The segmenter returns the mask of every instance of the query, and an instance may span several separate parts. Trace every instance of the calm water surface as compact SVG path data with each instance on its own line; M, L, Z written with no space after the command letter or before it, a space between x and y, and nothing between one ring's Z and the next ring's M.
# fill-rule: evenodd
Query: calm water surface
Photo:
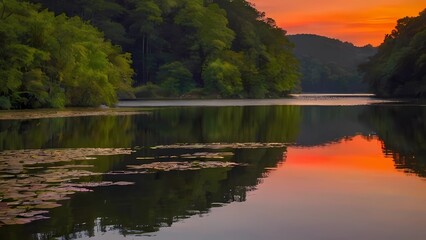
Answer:
M79 192L59 202L62 206L48 210L49 219L35 221L29 224L0 226L0 239L171 239L176 240L207 239L290 239L426 239L425 225L426 216L426 107L400 104L388 104L365 97L349 98L332 97L326 105L322 96L315 105L315 98L297 100L306 104L274 104L270 106L253 101L235 106L208 104L153 108L147 109L151 114L128 116L106 116L10 121L0 121L0 147L2 151L25 149L131 148L134 152L129 155L103 156L82 161L73 160L65 163L40 164L46 168L67 165L91 165L86 169L100 174L75 181L128 181L136 184L128 186L113 186L93 188L93 192ZM104 174L109 172L126 170L128 165L157 162L210 161L208 155L228 153L223 158L212 160L241 163L234 167L176 171L156 171L134 174ZM0 171L0 181L10 181L10 174ZM3 198L1 207L10 200Z

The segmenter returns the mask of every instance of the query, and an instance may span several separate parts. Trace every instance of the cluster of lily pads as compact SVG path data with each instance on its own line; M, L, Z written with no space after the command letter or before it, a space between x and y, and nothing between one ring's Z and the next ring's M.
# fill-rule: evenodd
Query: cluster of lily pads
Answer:
M205 143L207 144L195 143L196 144L187 143L168 145L162 145L151 147L151 149L218 149L216 150L223 149L247 149L270 148L280 148L285 147L289 144L283 143L267 143L254 142L250 143Z
M74 160L85 160L94 158L88 156L115 155L129 154L133 151L130 149L108 148L88 148L82 149L13 150L0 152L0 225L24 224L37 220L49 218L44 214L47 214L49 209L61 206L59 201L69 199L69 196L77 192L84 192L93 191L89 188L104 186L121 185L128 185L133 183L123 182L105 182L83 183L72 183L82 177L93 176L103 174L84 170L82 168L90 168L94 165L74 165L48 166L54 163L68 162Z
M223 159L228 156L232 156L235 154L231 152L197 152L195 153L189 153L178 155L163 155L155 157L137 157L138 160L147 160L166 159Z
M85 148L83 149L48 149L26 150L12 150L0 152L0 225L26 224L33 221L47 218L48 209L55 208L61 206L60 201L65 200L77 192L90 192L95 187L122 186L135 184L131 182L109 182L105 181L95 182L76 182L83 177L107 175L141 174L156 171L187 170L194 170L203 168L232 167L238 165L234 163L206 161L202 162L159 162L137 165L129 165L127 170L104 173L94 172L87 170L95 166L87 164L75 164L57 165L75 160L95 160L94 156L119 155L128 155L132 153L132 149L112 148ZM221 153L203 153L185 154L179 157L186 158L222 158L233 154L228 152Z
M82 160L96 160L94 156L131 155L135 150L123 148L79 148L77 149L45 149L23 150L9 150L0 152L0 227L3 225L24 224L37 220L48 218L49 209L61 206L60 201L68 199L77 192L91 192L94 187L123 186L130 185L134 182L112 182L108 181L82 182L81 178L94 176L111 175L144 174L157 171L181 171L196 170L208 168L227 168L234 167L242 164L222 160L227 157L233 156L232 152L219 151L215 152L204 152L188 153L172 156L137 157L138 160L150 160L150 162L136 165L127 165L127 169L102 173L89 170L95 166L88 164L67 164L67 162ZM164 145L152 147L151 150L172 149L206 149L215 150L249 148L275 148L286 147L281 143L213 143L209 144L186 144ZM183 161L168 161L172 159L177 159Z
M209 161L203 162L197 161L191 162L185 161L183 162L156 162L148 164L136 165L129 165L127 166L128 168L138 170L143 169L147 169L161 171L172 171L181 170L179 171L188 170L198 170L208 168L225 168L238 166L242 164L231 162Z

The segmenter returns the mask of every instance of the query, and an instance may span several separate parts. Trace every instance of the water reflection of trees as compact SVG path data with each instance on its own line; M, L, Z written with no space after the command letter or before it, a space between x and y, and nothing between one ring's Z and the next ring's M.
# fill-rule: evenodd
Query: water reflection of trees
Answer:
M301 115L301 111L299 106L263 106L259 107L203 107L181 108L167 108L155 111L149 116L138 116L137 127L138 136L136 142L139 145L145 145L170 144L178 142L183 143L191 143L226 142L230 143L239 142L294 142L298 134Z
M14 121L0 121L0 150L13 149L59 148L100 147L130 147L134 136L133 122L132 116L98 116L94 117L56 118Z
M161 226L168 226L182 218L209 212L211 208L217 205L246 200L247 192L255 188L264 176L284 158L285 148L233 149L234 155L230 161L250 164L248 166L229 169L205 169L196 171L174 172L161 172L154 174L104 176L102 181L127 181L136 182L135 186L99 188L92 193L83 193L74 195L71 200L64 201L62 207L53 210L49 215L52 219L45 221L38 221L22 226L5 226L0 229L0 239L51 239L62 235L66 239L73 239L85 236L93 236L96 229L105 230L111 226L124 235L157 231ZM208 142L281 142L288 143L295 142L299 131L300 115L300 107L284 106L277 107L205 108L163 109L148 115L117 117L102 117L34 120L28 121L0 122L1 135L0 140L3 149L23 148L94 147L122 146L126 147L189 142L199 143ZM118 166L125 166L128 159L123 159L122 163L110 164L106 161L105 166L111 166L101 171L117 170ZM142 148L137 154L156 154L152 149ZM180 150L167 150L169 155L178 155ZM13 142L8 142L7 138L14 138ZM157 154L164 153L158 150Z
M419 106L371 106L362 116L362 121L372 127L376 132L379 137L383 142L384 152L387 156L392 156L395 162L395 167L409 173L413 173L426 178L426 108Z
M384 144L384 152L394 158L396 167L421 176L426 177L426 109L421 107L394 106L332 107L264 106L266 107L250 107L166 108L154 111L149 115L127 116L93 117L18 121L0 121L0 149L76 147L121 147L150 146L179 143L197 143L274 142L292 143L298 141L303 145L322 144L332 141L337 138L375 131ZM69 239L95 235L96 229L106 230L111 226L123 235L156 231L163 226L169 226L180 219L209 212L212 207L230 202L246 200L247 192L256 187L261 179L284 158L286 148L261 148L259 149L233 149L234 156L228 160L248 164L250 166L227 169L205 169L196 171L176 172L162 172L154 174L115 176L103 176L103 181L127 181L136 182L135 186L101 188L92 193L77 194L70 200L63 202L64 206L53 210L49 215L52 220L35 222L25 226L9 226L0 228L0 239L49 239L59 236ZM103 172L124 168L130 159L116 158L113 162L100 158L95 165L98 171ZM148 148L142 148L134 155L181 155L182 149L153 150ZM201 151L214 151L211 149L204 149Z
M198 171L184 172L162 172L157 174L130 176L125 181L135 181L137 185L126 188L116 188L100 189L90 194L81 194L72 199L66 208L59 208L53 218L73 220L49 226L46 230L55 229L52 236L60 236L67 235L71 240L80 234L90 236L94 234L96 221L102 228L113 227L123 235L153 232L158 231L160 227L169 226L179 220L198 214L208 213L212 207L227 203L245 201L247 192L256 187L260 180L268 171L265 167L275 167L278 162L283 160L283 153L285 149L276 149L260 150L261 153L251 154L256 150L247 150L250 152L238 156L252 163L261 162L261 165L252 165L248 167L239 167L231 169L206 169ZM263 162L257 159L262 156Z
M0 150L10 149L65 148L92 147L121 147L148 146L180 142L274 142L282 142L295 141L299 131L300 113L300 107L294 106L284 106L270 107L227 107L201 108L168 108L154 111L150 114L131 116L107 116L43 119L15 121L0 121Z
M297 144L303 146L316 146L340 141L341 139L354 136L359 134L368 135L372 130L360 123L359 118L360 114L369 106L306 106L301 109L301 114L302 116L300 126L300 132L297 138Z

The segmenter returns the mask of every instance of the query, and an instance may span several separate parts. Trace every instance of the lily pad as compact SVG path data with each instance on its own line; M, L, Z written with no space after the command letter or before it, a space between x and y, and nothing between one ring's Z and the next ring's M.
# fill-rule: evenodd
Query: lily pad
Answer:
M135 183L133 182L125 182L123 181L119 182L115 182L106 181L102 182L93 182L77 183L73 183L65 184L65 185L70 187L87 188L99 187L116 186L121 186L132 185Z
M18 213L18 217L22 217L29 218L34 217L34 216L48 213L48 211L43 210L40 210L36 211L31 211L19 214Z
M203 144L199 143L195 144L190 144L186 143L180 144L166 145L162 145L151 147L151 149L247 149L268 148L280 148L285 147L289 144L281 143L260 143L254 142L252 143L213 143Z
M43 192L37 196L37 199L43 201L57 201L69 199L70 198L65 195L57 192Z
M156 158L154 157L138 157L135 159L142 160L153 160Z
M33 220L29 218L7 218L9 219L4 219L0 220L3 224L8 225L20 225L29 223Z
M16 175L6 174L2 175L0 175L0 178L12 178L16 177Z
M148 173L145 171L111 171L113 172L109 172L104 175L130 175L139 174Z
M56 208L62 206L62 205L57 203L51 202L46 202L42 203L38 205L34 206L34 208L39 209L49 209Z
M136 184L133 182L120 181L118 182L114 182L114 184L112 185L119 186L127 186Z
M65 165L63 166L59 166L49 167L49 169L67 169L82 168L92 168L95 166L93 165Z
M136 165L128 165L127 167L131 169L146 169L162 171L166 171L187 170L195 170L207 168L221 168L234 167L240 165L240 164L232 162L209 161L203 162L190 162L184 161L186 162L156 162L148 164Z

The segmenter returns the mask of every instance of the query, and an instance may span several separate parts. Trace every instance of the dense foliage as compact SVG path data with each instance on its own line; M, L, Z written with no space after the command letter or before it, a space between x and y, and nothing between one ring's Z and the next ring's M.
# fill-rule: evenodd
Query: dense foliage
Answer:
M300 62L302 75L301 84L303 92L334 92L338 93L357 92L366 92L369 86L363 82L363 76L358 71L358 65L368 60L368 58L376 53L376 49L370 45L362 47L357 47L350 43L315 35L308 34L290 35L289 38L296 46L294 52Z
M54 107L62 107L67 105L96 106L101 104L112 105L117 99L117 93L124 94L130 91L133 72L131 65L130 54L122 54L120 48L103 39L103 34L93 27L83 22L77 17L69 18L64 15L55 16L52 12L40 11L38 7L30 3L14 0L1 0L0 5L0 109L19 108Z
M370 62L361 67L366 73L366 78L371 88L378 96L391 97L426 97L426 8L416 17L407 17L399 19L395 28L392 33L386 36L384 41L380 46L377 54L371 58Z
M32 0L59 14L64 13L70 16L79 16L89 21L104 32L107 38L111 39L113 43L123 46L124 50L132 53L137 84L142 86L138 88L138 97L176 96L206 93L210 95L226 97L264 97L283 96L298 86L298 64L292 54L292 45L285 36L285 31L277 27L272 19L266 18L264 13L257 11L252 4L244 0L130 0L126 1L116 0Z

